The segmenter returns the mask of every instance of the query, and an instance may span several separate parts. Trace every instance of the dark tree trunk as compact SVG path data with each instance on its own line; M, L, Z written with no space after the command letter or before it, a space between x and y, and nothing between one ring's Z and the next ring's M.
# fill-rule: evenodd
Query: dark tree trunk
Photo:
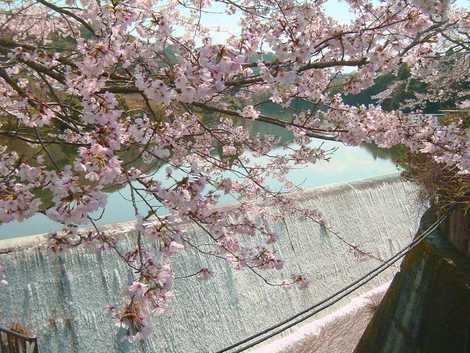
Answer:
M470 353L470 215L457 208L444 223L425 240L407 254L402 263L400 271L396 276L353 353ZM435 220L429 210L421 220L420 232Z

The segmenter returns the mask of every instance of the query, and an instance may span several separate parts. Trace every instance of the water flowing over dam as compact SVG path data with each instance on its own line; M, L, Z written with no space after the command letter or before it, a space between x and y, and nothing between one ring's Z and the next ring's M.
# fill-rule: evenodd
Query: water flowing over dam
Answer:
M295 272L305 274L312 282L308 289L286 289L266 285L257 277L248 271L235 271L225 262L196 253L188 253L172 261L176 274L189 274L208 266L216 275L206 283L194 278L175 281L175 296L167 312L154 321L155 331L146 341L133 345L129 344L104 309L106 304L118 304L124 287L132 280L132 274L117 256L109 252L97 252L92 248L79 247L57 255L38 245L45 240L43 236L19 238L0 241L0 261L5 265L9 286L0 289L0 324L5 326L18 321L39 336L40 353L140 353L145 352L186 353L213 352L282 320L315 303L353 281L380 263L377 259L357 252L334 235L309 220L301 221L287 218L284 222L275 225L282 234L275 247L286 263L283 271L264 271L265 276L277 282ZM297 202L304 207L318 209L343 239L378 257L386 259L408 244L414 235L425 207L418 202L418 189L416 185L402 181L396 175L350 183L310 189L295 195ZM120 246L124 249L135 242L131 223L111 226L113 230L123 234ZM361 293L390 280L397 269L397 264L356 292ZM347 303L346 299L337 304L336 308ZM145 246L155 246L150 239Z

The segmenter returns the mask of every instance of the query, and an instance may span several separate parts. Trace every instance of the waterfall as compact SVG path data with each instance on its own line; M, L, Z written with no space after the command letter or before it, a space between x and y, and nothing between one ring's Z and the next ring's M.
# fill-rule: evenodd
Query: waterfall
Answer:
M154 320L155 328L151 337L142 343L134 345L127 343L103 308L107 303L118 304L123 288L133 276L118 257L106 252L99 253L90 248L80 247L55 255L43 247L33 246L41 241L42 237L0 241L0 253L13 246L15 251L0 255L0 261L5 265L9 283L7 287L0 289L0 324L21 323L37 334L41 353L140 353L145 352L186 353L213 352L282 320L322 299L351 282L379 264L377 260L354 252L336 237L309 220L296 220L288 218L281 224L274 224L283 233L275 249L287 263L282 271L264 271L267 277L280 280L293 272L300 272L307 275L312 282L308 289L285 289L265 285L260 279L248 271L235 271L225 262L196 253L188 253L173 260L176 273L187 274L206 266L216 273L210 281L202 282L195 278L176 281L174 298L167 313ZM419 219L424 210L417 200L417 186L400 180L397 175L307 190L294 196L301 206L319 210L326 218L331 226L346 240L375 255L386 259L409 242L417 229ZM129 223L111 227L122 234L120 246L124 249L135 241ZM396 265L359 290L359 294L390 280L398 267ZM320 315L325 315L348 301L344 298L340 303ZM145 246L154 246L150 240Z

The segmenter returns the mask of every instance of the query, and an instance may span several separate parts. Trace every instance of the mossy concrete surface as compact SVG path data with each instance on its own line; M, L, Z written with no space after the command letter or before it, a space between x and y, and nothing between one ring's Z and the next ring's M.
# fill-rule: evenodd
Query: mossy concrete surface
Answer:
M353 353L470 353L470 260L461 252L457 251L447 239L447 235L437 229L426 239L408 253L383 300ZM430 213L426 213L421 222L421 230L425 229L434 221Z

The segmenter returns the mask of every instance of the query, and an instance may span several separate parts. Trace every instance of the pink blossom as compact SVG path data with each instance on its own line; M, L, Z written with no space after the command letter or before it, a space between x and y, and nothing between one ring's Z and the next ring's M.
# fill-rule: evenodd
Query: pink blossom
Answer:
M465 109L469 109L470 107L470 100L464 100L466 101L462 101L459 105L460 108Z
M295 273L292 277L293 283L299 287L301 289L306 289L310 285L310 281L302 275L296 274Z
M203 268L199 271L198 276L201 280L205 281L209 279L213 276L213 272L206 268Z
M237 150L235 146L223 146L223 154L226 155L235 155L237 152Z
M247 105L249 106L245 106L242 111L242 116L253 119L257 119L259 117L260 113L260 112L255 109L252 105Z
M470 174L470 130L462 120L443 125L439 119L419 114L426 105L453 102L464 110L468 105L469 60L464 42L468 41L469 11L447 3L347 1L345 6L358 15L349 24L341 24L326 14L319 1L244 2L235 10L232 4L220 2L221 10L239 15L241 30L219 45L205 26L174 2L140 1L117 1L112 5L95 1L76 1L61 14L40 2L9 1L8 16L0 13L3 34L9 43L2 47L0 87L1 128L5 138L0 143L0 223L20 221L40 212L65 225L63 231L49 235L49 247L57 252L74 246L94 244L120 258L138 276L125 293L121 306L107 308L117 324L125 330L129 342L144 339L150 335L152 316L164 314L174 295L173 255L185 256L193 250L222 259L239 269L282 269L284 262L269 245L282 237L257 220L268 213L261 205L274 205L268 216L280 223L286 216L312 220L324 227L326 223L319 211L299 208L282 190L295 189L287 177L292 168L329 160L334 150L313 144L312 136L324 134L350 145L372 143L385 148L401 145L461 174ZM115 237L91 220L108 205L107 192L122 187L133 192L128 204L137 210L135 232L142 238L151 237L154 248L139 245L121 254ZM278 137L253 135L250 120L261 119L260 105L271 102L290 109L296 100L308 101L322 109L297 113L287 120L263 110L262 123L287 129L294 139L286 147ZM347 104L337 90L345 94L362 92L384 75L394 76L394 83L375 96L378 105L356 106ZM379 105L403 91L409 97L398 110L386 111ZM304 274L294 274L290 281L282 280L277 284L305 287L309 284ZM187 2L204 13L213 10L211 1ZM226 193L238 201L228 209L217 207ZM188 229L192 225L205 230L206 239L196 238ZM56 50L50 39L73 38ZM409 66L410 78L398 79L404 62ZM205 280L213 274L205 267L195 274ZM415 81L426 88L418 93L409 89ZM138 214L141 204L148 209L148 218ZM281 186L273 190L267 181L274 180ZM78 231L78 225L93 226L92 230ZM280 146L282 154L271 153ZM6 281L0 270L0 284ZM258 235L264 243L253 241Z
M148 285L145 284L137 281L135 281L129 286L128 290L131 295L135 297L143 297L146 292L148 289Z
M231 179L225 178L219 182L219 188L220 188L225 192L223 193L227 194L231 191L232 187L232 183Z
M171 240L162 250L162 255L165 256L172 256L182 249L184 249L184 247L182 244L176 243L178 242Z

